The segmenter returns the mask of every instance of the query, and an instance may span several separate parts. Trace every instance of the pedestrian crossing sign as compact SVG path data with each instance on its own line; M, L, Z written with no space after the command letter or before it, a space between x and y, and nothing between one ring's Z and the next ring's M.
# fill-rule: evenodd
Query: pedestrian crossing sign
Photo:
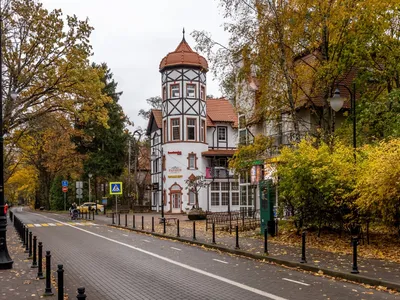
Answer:
M122 194L122 182L110 182L110 194L113 195L117 195Z

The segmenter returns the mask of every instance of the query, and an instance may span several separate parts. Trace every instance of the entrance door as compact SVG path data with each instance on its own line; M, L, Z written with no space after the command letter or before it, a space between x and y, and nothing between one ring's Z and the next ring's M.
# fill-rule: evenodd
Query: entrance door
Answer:
M175 184L171 187L170 191L171 195L171 212L174 213L181 213L181 205L182 189L179 185Z
M181 209L181 194L179 193L173 193L172 196L172 212L175 213L180 213Z

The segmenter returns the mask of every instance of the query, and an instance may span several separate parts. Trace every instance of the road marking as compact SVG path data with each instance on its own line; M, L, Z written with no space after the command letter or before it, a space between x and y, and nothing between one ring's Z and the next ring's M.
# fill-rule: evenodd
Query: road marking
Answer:
M58 226L56 224L52 223L48 223L49 226Z
M213 259L213 260L221 263L228 264L228 262L216 259Z
M44 227L46 227L50 226L46 223L40 224Z
M181 251L181 249L173 247L169 247L172 249L179 251Z
M284 280L295 283L307 286L309 286L311 285L303 282L302 282L286 278L282 278L282 280Z
M132 249L154 257L189 270L229 284L237 287L254 293L274 300L286 300L288 299L263 291L238 282L229 279L194 267L188 265L165 257L151 252L128 244L112 239L90 231L64 223L65 225L70 227L87 233L100 238ZM56 221L55 219L49 218L50 219Z
M38 224L32 224L36 227L42 227L42 225Z
M122 235L127 237L129 235L125 234L122 234Z
M150 243L150 241L146 240L142 240L145 242Z
M35 226L32 224L29 224L25 225L29 228L31 228Z
M110 232L114 232L112 230L108 230Z

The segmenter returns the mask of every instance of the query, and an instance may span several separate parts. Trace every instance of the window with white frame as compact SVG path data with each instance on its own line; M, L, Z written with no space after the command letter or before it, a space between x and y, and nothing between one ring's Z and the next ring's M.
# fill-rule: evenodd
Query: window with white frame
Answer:
M188 156L188 169L197 169L196 162L196 160L197 158L195 153L190 153Z
M170 86L171 98L179 98L180 96L180 88L179 84L173 84Z
M188 202L189 205L194 205L195 203L195 192L193 191L189 191L188 200L189 204Z
M205 100L205 87L203 86L201 86L200 91L200 99Z
M196 96L196 85L194 84L186 84L186 97L191 98L195 98Z
M187 121L187 140L192 141L194 141L196 138L196 133L195 135L196 129L196 119L192 118L188 118Z
M222 142L226 142L227 138L226 133L226 129L228 128L224 127L218 127L218 141Z
M171 119L172 133L172 139L173 141L180 140L180 119L176 118L177 119Z
M232 205L239 205L239 186L238 182L233 182L231 183L232 199Z
M220 204L220 192L219 187L220 189L220 183L218 182L212 182L211 187L211 205L214 206L219 206Z

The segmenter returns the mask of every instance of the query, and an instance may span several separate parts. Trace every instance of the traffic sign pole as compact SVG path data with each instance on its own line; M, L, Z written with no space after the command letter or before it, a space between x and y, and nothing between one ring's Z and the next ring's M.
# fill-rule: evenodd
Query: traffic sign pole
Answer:
M64 192L64 211L66 211L66 192Z

